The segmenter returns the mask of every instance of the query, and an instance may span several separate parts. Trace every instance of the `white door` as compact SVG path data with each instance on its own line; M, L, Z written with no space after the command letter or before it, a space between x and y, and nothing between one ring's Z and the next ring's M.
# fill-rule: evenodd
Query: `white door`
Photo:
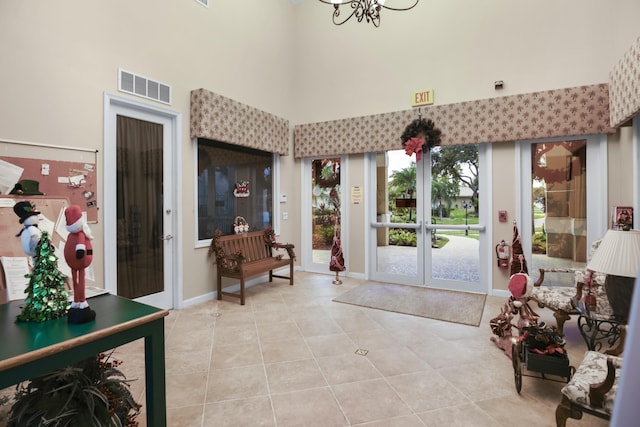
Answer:
M415 157L409 158L402 149L378 154L376 159L369 159L370 182L375 182L377 198L369 203L370 221L368 273L370 278L389 282L420 285L437 288L487 293L489 288L489 246L485 221L490 204L489 185L489 167L488 144L477 145L477 157L473 162L474 166L466 174L471 187L467 187L462 181L450 178L434 180L432 173L432 153L424 153L424 157L416 164Z
M179 135L177 127L179 114L121 98L105 95L105 247L105 287L115 294L161 308L170 309L176 307L181 291L179 284L177 267L176 208L174 194L177 165L176 159Z

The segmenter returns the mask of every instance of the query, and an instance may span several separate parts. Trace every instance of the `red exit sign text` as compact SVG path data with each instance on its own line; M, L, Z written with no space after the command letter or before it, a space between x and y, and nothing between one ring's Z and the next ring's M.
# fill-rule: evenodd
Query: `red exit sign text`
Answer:
M416 92L412 94L412 106L418 106L429 105L434 103L434 93L433 89L428 90Z

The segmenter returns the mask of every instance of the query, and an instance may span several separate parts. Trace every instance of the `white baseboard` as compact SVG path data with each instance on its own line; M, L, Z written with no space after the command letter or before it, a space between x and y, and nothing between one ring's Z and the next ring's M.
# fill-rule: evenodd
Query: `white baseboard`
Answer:
M217 296L217 291L213 291L187 300L183 300L182 308L186 308L192 306L215 299ZM245 290L253 286L264 283L268 281L268 273L245 281ZM226 292L230 292L239 293L240 289L240 285L238 281L237 284L231 285L224 288ZM289 267L276 270L272 273L279 275L288 275L289 271ZM279 280L278 278L274 280Z
M511 292L507 290L493 289L492 288L491 296L501 297L508 298L512 296Z

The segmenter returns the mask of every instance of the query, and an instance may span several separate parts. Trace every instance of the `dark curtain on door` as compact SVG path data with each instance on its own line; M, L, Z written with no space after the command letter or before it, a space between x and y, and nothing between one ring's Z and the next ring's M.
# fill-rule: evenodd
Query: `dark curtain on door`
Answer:
M164 291L163 239L163 129L162 125L122 116L117 116L117 256L117 295L132 299Z

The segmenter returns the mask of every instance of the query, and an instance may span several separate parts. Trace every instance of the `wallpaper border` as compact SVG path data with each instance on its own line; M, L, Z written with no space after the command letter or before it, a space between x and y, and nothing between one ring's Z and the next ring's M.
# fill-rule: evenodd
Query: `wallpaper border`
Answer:
M289 155L290 126L289 121L271 114L202 88L191 91L190 106L190 138L205 138L276 153L283 155Z
M634 116L640 113L640 36L609 74L610 100L611 107L610 119L611 125L617 127L625 123Z
M296 125L294 129L294 154L296 158L324 155L348 154L383 151L402 148L400 137L405 127L420 115L424 118L433 120L436 127L442 131L441 145L472 144L486 142L493 143L519 140L607 133L614 133L615 129L610 126L609 114L609 91L607 82L599 84L522 94L427 107L420 110L416 109L329 121Z

